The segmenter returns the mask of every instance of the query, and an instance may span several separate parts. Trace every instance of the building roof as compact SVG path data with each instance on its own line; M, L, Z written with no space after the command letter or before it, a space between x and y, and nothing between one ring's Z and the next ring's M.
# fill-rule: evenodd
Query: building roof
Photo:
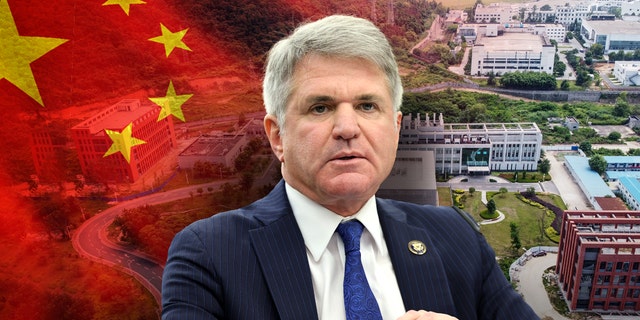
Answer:
M239 135L229 137L224 137L216 136L212 137L208 136L202 136L198 138L179 155L182 156L224 156L241 140L243 136Z
M503 35L495 37L485 37L479 38L476 42L476 44L484 46L486 51L498 52L503 51L541 52L543 47L546 43L543 36L529 33L504 33Z
M620 177L619 182L622 185L626 188L634 199L639 200L640 200L640 182L638 179L629 177Z
M621 164L631 164L640 163L640 156L604 156L603 158L605 159L608 164L614 164L612 163Z
M596 202L599 204L603 211L604 210L628 210L628 208L625 204L620 198L614 197L595 197Z
M617 34L634 35L638 35L638 30L640 30L640 22L636 21L626 21L622 20L608 21L595 21L583 21L583 24L586 23L590 26L599 34Z
M586 191L590 196L595 197L615 196L607 184L602 179L599 174L592 170L591 169L588 163L588 158L579 156L565 156L565 160L568 166L570 166L578 177Z

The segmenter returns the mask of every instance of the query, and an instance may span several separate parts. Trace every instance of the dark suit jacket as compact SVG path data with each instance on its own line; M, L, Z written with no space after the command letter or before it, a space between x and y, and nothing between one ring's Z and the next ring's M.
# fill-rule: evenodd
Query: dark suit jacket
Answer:
M284 183L280 182L268 196L244 208L220 214L195 222L176 235L171 246L163 277L162 295L163 319L318 319L310 271L308 265L305 245L286 195ZM507 320L539 319L512 288L497 265L492 251L481 234L469 225L459 214L449 207L424 206L388 200L378 199L377 204L381 224L406 310L421 309L449 314L461 319L503 319ZM421 240L428 249L424 255L414 255L407 249L410 240Z

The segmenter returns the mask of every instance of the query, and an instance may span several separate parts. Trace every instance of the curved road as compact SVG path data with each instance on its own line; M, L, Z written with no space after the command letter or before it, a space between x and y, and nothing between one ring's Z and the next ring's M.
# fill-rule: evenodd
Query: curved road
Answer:
M212 183L192 186L174 190L162 192L139 198L120 203L94 216L81 225L73 234L72 243L75 250L86 258L114 267L119 267L123 271L133 276L143 284L152 294L160 306L161 304L161 282L164 262L160 263L151 259L143 254L128 251L112 244L106 237L106 228L123 210L138 207L144 205L168 202L191 197L190 191L195 193L198 188L205 189L210 186L217 189L222 185L233 180L225 180Z

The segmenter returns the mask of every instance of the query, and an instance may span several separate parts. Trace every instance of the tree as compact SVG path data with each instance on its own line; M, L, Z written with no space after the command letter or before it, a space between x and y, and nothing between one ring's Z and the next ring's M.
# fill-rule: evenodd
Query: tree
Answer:
M538 169L541 173L546 174L548 174L550 170L550 162L547 158L540 160L539 164L538 165Z
M499 193L500 193L502 198L504 198L504 196L508 193L508 189L506 187L503 187L499 188Z
M496 207L495 201L492 199L490 199L487 203L486 205L489 215L492 216L494 215L497 208Z
M494 72L492 71L491 70L488 74L487 83L487 85L493 86L496 85L496 77Z
M616 141L620 139L621 138L621 134L620 133L616 131L612 131L608 136L608 139L614 141Z
M568 81L566 80L562 80L560 88L562 88L560 89L566 91L570 89L570 85Z
M518 225L514 222L510 222L510 228L511 246L514 252L517 252L521 247L521 242L519 238L519 229Z
M607 163L603 156L601 155L595 155L590 158L588 162L591 169L601 175L606 171L607 167Z
M587 155L591 155L592 153L592 146L590 142L588 141L584 141L580 143L579 148L581 150Z
M469 189L469 193L473 196L474 192L475 194L476 189L474 187L470 187Z

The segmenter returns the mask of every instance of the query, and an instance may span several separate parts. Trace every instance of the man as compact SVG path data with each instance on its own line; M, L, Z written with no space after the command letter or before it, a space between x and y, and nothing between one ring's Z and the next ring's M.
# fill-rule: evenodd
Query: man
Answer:
M451 208L424 206L375 198L375 193L392 168L396 155L401 117L402 88L394 56L384 35L370 22L355 17L332 16L302 26L271 49L267 61L263 91L267 115L263 123L272 148L280 162L283 180L264 198L246 207L196 222L176 235L170 249L163 280L163 319L455 319L539 319L511 287L496 264L494 254L482 236Z

